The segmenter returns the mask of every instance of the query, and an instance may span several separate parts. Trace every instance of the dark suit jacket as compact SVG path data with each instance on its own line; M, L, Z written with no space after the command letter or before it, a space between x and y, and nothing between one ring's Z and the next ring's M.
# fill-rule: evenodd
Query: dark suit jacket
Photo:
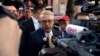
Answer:
M62 38L72 38L73 36L69 34L65 31L61 31L62 33Z
M20 25L21 28L24 32L29 33L35 30L34 23L32 19L33 18L31 18L27 20L22 22Z
M38 56L38 52L43 48L43 45L45 45L45 41L42 39L45 37L45 33L44 33L43 29L38 29L37 31L33 32L30 34L29 45L28 44L29 50L28 48L29 52L28 50L28 56ZM54 36L55 36L58 37L56 36L60 37L61 36L61 32L56 28L54 28L52 29L53 35Z
M22 35L20 45L19 52L20 56L27 56L27 50L28 42L29 34L33 31L35 31L33 19L32 21L32 18L31 18L27 20L22 22L20 25L20 26L22 30Z
M26 20L28 20L24 17L26 16L24 16L22 17L17 20L19 25L21 23Z

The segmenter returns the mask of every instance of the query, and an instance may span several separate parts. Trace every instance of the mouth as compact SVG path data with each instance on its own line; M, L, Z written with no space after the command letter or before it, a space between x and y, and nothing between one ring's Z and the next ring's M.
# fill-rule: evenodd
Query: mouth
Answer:
M48 30L51 28L49 27L44 28Z
M50 31L51 29L51 27L45 27L44 30L46 31Z

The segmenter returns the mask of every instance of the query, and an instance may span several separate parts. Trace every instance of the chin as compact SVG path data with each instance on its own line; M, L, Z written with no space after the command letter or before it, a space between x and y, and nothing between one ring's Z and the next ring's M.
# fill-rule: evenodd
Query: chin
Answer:
M49 30L44 30L48 33L52 30L47 29Z

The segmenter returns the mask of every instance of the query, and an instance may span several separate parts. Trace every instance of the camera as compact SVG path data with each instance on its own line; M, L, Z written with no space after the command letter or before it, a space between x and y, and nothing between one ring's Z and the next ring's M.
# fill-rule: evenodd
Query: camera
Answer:
M93 5L87 5L88 3L84 5L83 6L81 9L82 12L91 13L95 14L96 15L100 15L100 7L99 0L95 0L95 4Z

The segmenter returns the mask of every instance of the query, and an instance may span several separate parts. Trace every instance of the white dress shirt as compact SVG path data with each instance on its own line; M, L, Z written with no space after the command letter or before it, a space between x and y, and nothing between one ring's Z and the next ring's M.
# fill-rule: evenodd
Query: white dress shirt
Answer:
M36 30L40 28L40 25L37 19L32 16L31 16L34 24L35 30Z
M53 32L51 31L48 33L45 32L45 36L48 37L49 46L50 48L54 48L55 46L52 42L52 40Z
M50 30L50 35L53 36L53 32L51 31ZM48 33L45 32L45 36L48 37Z

